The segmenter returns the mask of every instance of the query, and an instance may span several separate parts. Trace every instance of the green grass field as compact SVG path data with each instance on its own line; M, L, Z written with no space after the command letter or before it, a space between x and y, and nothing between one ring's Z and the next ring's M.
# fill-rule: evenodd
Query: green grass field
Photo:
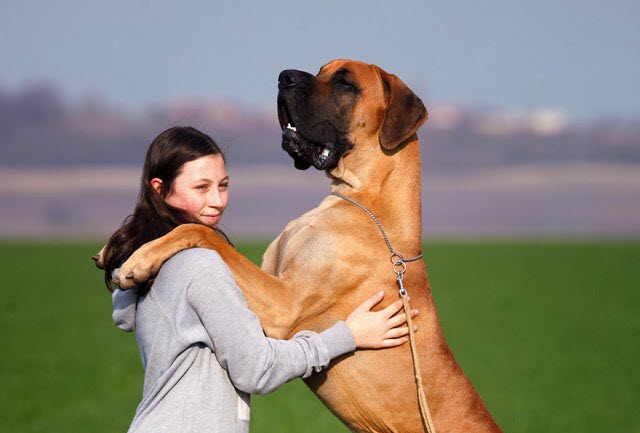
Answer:
M640 376L637 363L640 353L640 242L570 241L518 242L514 241L442 242L426 243L425 256L443 328L454 353L505 432L593 432L640 431ZM95 269L90 258L100 243L62 243L1 242L0 260L5 289L1 304L2 353L0 357L0 432L125 432L141 396L143 372L133 335L125 334L112 326L110 298L102 282L102 273ZM338 432L347 430L313 396L299 379L268 396L255 396L252 401L252 433L281 432ZM243 244L239 249L258 260L265 245Z

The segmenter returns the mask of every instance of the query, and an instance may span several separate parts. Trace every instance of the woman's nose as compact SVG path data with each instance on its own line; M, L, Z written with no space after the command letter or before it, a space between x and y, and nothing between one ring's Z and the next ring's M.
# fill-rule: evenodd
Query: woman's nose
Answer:
M207 198L207 205L211 207L220 207L223 205L223 201L220 193L221 192L216 189L212 189L210 193Z

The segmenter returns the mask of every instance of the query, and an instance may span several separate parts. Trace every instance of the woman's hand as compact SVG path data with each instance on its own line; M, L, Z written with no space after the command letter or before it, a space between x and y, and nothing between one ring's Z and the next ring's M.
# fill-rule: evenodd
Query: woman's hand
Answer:
M406 316L402 310L402 301L398 300L380 311L374 312L370 310L384 298L384 291L379 291L360 305L349 315L345 321L351 330L354 336L356 347L362 349L374 349L394 347L406 343L408 340L409 329L406 325ZM418 310L411 310L413 318L418 314ZM417 330L417 326L414 326L414 330Z

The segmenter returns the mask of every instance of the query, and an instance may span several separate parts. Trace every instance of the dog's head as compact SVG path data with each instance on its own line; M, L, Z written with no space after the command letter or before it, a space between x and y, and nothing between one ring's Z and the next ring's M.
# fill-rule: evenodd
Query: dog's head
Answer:
M422 101L397 77L374 65L348 60L334 60L321 68L316 76L299 70L285 70L279 75L278 114L282 132L282 147L289 153L298 169L308 169L311 165L320 170L333 170L345 154L355 147L375 145L388 152L393 151L414 134L425 121L428 114Z

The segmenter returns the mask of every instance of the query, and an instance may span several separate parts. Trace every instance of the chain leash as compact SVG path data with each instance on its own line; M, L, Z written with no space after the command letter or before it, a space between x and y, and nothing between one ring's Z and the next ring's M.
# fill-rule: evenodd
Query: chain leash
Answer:
M402 254L394 250L381 224L374 214L367 208L363 205L355 200L333 191L331 194L357 206L365 212L377 225L391 254L390 258L396 278L399 290L399 296L402 301L409 331L410 346L411 350L418 397L419 406L423 423L428 433L436 433L435 427L428 406L422 381L412 320L410 306L408 298L408 293L404 285L404 276L407 269L406 263L421 259L424 256L422 252L416 257L405 259Z

